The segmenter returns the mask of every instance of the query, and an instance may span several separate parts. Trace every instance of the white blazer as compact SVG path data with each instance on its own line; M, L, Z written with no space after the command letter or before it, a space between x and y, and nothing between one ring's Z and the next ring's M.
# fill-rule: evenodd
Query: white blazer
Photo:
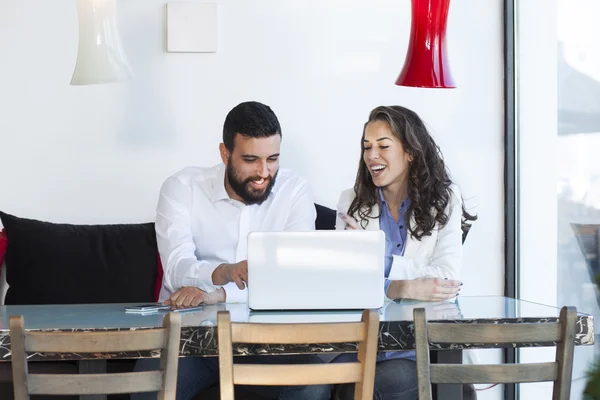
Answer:
M404 256L393 256L393 262L388 279L395 280L410 280L425 276L429 276L459 280L462 263L462 231L461 227L462 213L462 203L458 187L452 186L451 191L452 195L446 211L449 215L449 219L446 225L440 230L437 223L429 236L423 236L419 242L408 233ZM342 192L337 207L337 211L347 214L351 203L355 196L354 189L349 189ZM379 230L379 206L375 205L370 215L372 217L367 220L366 230ZM346 224L338 215L336 221L336 229L341 230L345 229ZM415 219L411 216L410 226L415 227ZM352 215L359 223L364 222L356 215Z

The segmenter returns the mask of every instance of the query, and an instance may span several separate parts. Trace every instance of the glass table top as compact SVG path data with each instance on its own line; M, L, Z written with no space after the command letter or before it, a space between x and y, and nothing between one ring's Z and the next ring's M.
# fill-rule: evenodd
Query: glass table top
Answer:
M26 329L140 328L161 326L164 313L140 315L124 312L125 304L80 304L70 305L0 306L0 331L9 331L9 317L15 315L23 315ZM482 319L557 318L560 312L560 308L499 296L467 296L458 298L453 302L420 302L412 300L403 300L385 303L379 311L381 321L412 321L413 308L424 307L429 320L467 320ZM216 326L217 311L230 310L232 322L281 323L355 322L360 320L362 311L250 311L246 304L218 304L205 306L200 310L182 313L184 326Z

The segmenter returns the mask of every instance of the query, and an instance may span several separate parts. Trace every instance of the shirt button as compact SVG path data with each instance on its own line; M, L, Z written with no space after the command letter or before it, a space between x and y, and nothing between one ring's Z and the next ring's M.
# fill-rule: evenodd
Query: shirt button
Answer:
M398 247L398 249L401 245L399 242L396 247Z
M401 226L398 228L403 229L403 225L399 225Z

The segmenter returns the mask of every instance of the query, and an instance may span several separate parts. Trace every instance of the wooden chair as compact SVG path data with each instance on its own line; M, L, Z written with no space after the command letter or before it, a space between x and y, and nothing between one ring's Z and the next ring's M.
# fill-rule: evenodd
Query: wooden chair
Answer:
M379 325L379 316L376 311L364 310L361 322L349 323L293 324L231 323L229 312L223 311L218 313L218 339L221 400L234 400L234 384L251 385L270 385L275 386L356 383L355 400L371 400L373 396ZM358 342L358 362L326 364L275 365L257 364L233 364L233 356L232 343L265 344L343 343L344 342Z
M598 282L600 278L600 224L586 224L570 223L571 226L574 231L579 246L584 256L591 282ZM598 302L600 305L600 298L598 298Z
M10 332L14 394L15 400L29 400L29 394L66 395L114 394L158 391L158 399L164 400L169 399L175 400L181 323L181 314L170 313L165 316L162 328L143 330L95 332L25 332L23 316L10 316ZM104 353L161 349L160 371L101 374L28 374L27 352L78 353Z
M574 307L562 307L558 323L525 323L513 325L503 324L473 324L427 323L424 308L414 309L414 316L419 400L432 400L431 383L516 383L554 381L553 400L569 400L570 392L577 312ZM476 343L487 344L505 343L509 344L522 343L558 342L555 362L541 363L490 365L437 364L429 364L429 342L434 343Z

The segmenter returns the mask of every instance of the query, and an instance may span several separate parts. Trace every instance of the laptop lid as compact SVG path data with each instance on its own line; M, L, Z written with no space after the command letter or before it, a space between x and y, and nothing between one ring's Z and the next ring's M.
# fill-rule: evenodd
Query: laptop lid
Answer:
M254 310L324 310L369 309L382 307L384 299L384 275L385 235L381 230L375 231L320 231L298 232L253 232L248 235L248 306Z

